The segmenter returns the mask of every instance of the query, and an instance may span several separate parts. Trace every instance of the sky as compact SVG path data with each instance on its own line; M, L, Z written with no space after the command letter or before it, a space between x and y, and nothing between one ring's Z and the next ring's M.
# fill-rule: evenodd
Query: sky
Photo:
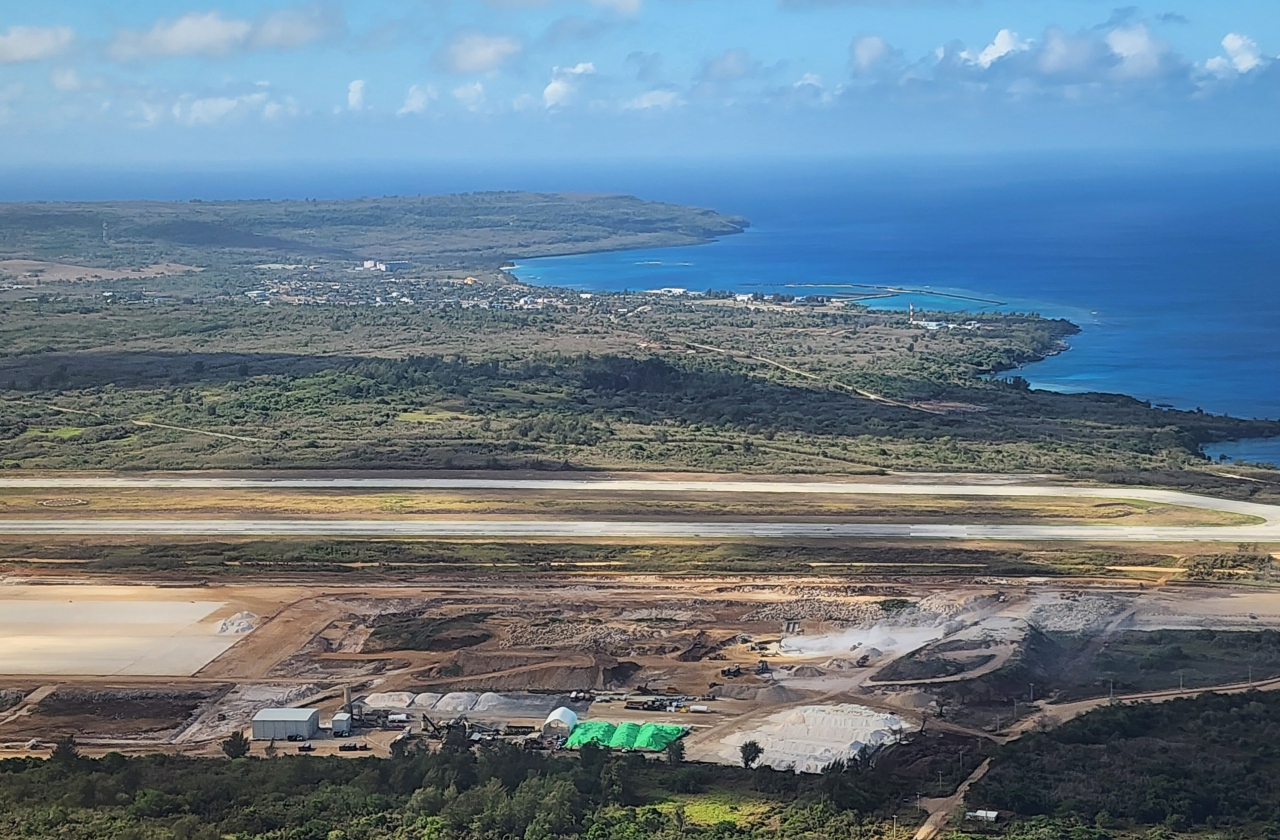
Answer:
M270 165L281 162L686 159L1107 149L1207 152L1275 150L1280 144L1280 6L1279 0L1169 0L1124 8L1099 0L361 0L278 3L241 0L132 0L126 3L0 0L0 166Z

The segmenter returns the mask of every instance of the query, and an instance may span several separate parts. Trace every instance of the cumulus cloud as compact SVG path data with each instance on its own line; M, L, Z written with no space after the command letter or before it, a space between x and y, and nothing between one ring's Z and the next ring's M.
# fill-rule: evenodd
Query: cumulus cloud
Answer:
M347 106L348 110L357 111L364 109L365 80L353 80L348 84L347 91Z
M0 33L0 64L8 64L41 60L59 55L74 41L74 30L64 26L52 27L10 26L4 33Z
M664 110L683 103L682 99L676 91L664 89L646 91L623 105L626 110L652 110L657 109Z
M312 6L278 10L255 23L244 19L224 17L219 11L192 12L175 19L158 20L148 31L120 30L108 47L108 54L114 59L124 61L156 57L191 56L219 57L244 49L290 49L299 47L323 37L341 26L340 20L326 7Z
M263 120L270 121L296 115L300 109L291 97L276 99L268 90L258 90L253 92L236 95L220 95L199 97L191 95L180 96L170 109L170 113L175 123L191 127L207 126L255 116ZM162 114L160 110L143 102L140 107L140 115L145 123L159 123Z
M269 15L253 28L250 40L252 46L264 49L293 49L321 39L341 29L343 24L339 14L330 6L311 6L283 9Z
M1119 79L1147 79L1165 75L1167 69L1166 60L1172 53L1167 43L1155 37L1144 23L1131 26L1117 27L1106 34L1105 41L1112 53L1118 60L1113 72Z
M584 77L596 74L596 69L593 63L585 62L570 68L554 67L551 80L544 90L542 96L544 105L548 110L566 106L573 100L577 93L580 80Z
M1031 48L1031 42L1020 39L1018 34L1008 29L1001 29L990 44L979 53L975 60L978 65L985 68L989 67L998 60L1011 54L1026 51Z
M1263 54L1261 49L1255 41L1244 35L1230 32L1221 42L1226 55L1213 57L1206 62L1206 69L1220 76L1232 75L1232 73L1247 74L1271 62Z
M404 104L397 112L398 116L424 113L427 109L430 102L438 97L438 93L434 87L430 86L423 87L415 84L409 88Z
M486 101L486 95L483 83L477 82L462 85L452 91L453 97L469 110L478 111L483 107Z
M881 69L901 61L902 53L890 46L886 40L877 35L866 35L855 38L850 48L850 60L855 73L859 75L869 75Z
M465 32L457 35L435 55L436 63L449 72L460 74L486 73L497 69L505 62L521 52L522 46L520 42L508 36L492 35L474 32Z

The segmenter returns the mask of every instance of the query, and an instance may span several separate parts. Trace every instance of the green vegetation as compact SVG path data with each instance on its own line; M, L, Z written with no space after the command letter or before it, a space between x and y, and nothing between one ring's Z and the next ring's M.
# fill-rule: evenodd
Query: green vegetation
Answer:
M620 195L571 195L495 192L458 195L342 200L273 201L48 203L0 205L0 255L110 268L130 268L161 263L183 263L215 271L229 267L253 270L255 264L304 262L313 274L333 263L338 271L357 259L412 260L437 268L496 268L514 258L699 243L718 236L740 232L747 221L701 209L651 202Z
M1091 684L1073 685L1064 680L1061 697L1067 699L1079 696L1098 696L1107 692L1112 684L1121 693L1244 682L1250 678L1267 679L1280 676L1280 631L1159 630L1150 632L1128 631L1108 638L1092 661L1084 664L1093 677Z
M225 840L482 840L577 838L584 840L632 840L646 836L668 840L873 840L903 798L929 792L937 779L936 765L958 767L957 749L977 752L972 742L922 735L884 755L835 764L819 777L706 765L678 765L586 744L576 755L549 755L491 742L472 749L457 730L438 751L403 750L392 759L283 756L272 758L203 759L158 755L130 759L114 753L97 760L80 756L71 741L60 742L51 759L17 758L0 761L0 835L35 840Z
M1124 705L1102 708L1048 732L1030 734L998 751L988 774L969 791L970 808L993 808L1042 819L1007 830L1005 838L1060 838L1165 837L1164 831L1216 829L1222 838L1280 837L1280 695L1269 691L1234 695L1212 695L1157 704ZM1148 826L1159 826L1158 832L1146 833Z
M1254 631L1183 630L1124 631L1103 638L1093 633L1044 632L1033 628L1019 648L1000 668L970 680L939 684L929 687L945 707L945 716L953 721L990 729L998 719L1003 726L1012 722L1016 700L1020 718L1035 710L1028 701L1035 699L1060 702L1152 691L1224 685L1280 677L1280 632L1270 629ZM924 679L972 669L990 660L978 646L969 646L976 656L966 659L963 670L936 655L958 648L942 642L897 661L882 673L882 679Z
M921 334L897 314L856 311L753 311L707 302L606 296L561 309L521 312L443 307L404 312L402 308L266 307L232 301L183 304L0 303L0 466L56 469L345 468L706 470L754 473L864 473L884 469L1036 470L1092 475L1125 466L1135 481L1158 470L1223 484L1232 494L1266 494L1280 483L1227 481L1200 470L1199 445L1227 437L1280 433L1280 424L1155 409L1126 397L1032 392L982 376L1055 352L1072 325L1022 316L988 317L989 329ZM616 308L645 310L619 319Z

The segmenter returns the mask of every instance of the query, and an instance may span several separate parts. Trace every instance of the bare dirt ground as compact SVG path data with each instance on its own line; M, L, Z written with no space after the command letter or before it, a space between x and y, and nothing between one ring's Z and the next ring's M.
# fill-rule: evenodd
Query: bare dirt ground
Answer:
M723 577L678 580L658 577L548 577L534 578L442 578L418 585L375 586L238 584L185 587L0 583L0 625L23 628L27 636L58 639L59 648L44 671L0 648L0 690L24 698L0 715L0 743L20 752L27 741L75 731L86 745L205 753L267 705L311 705L327 720L342 704L343 692L389 699L412 709L415 697L493 697L468 713L537 724L520 696L589 691L618 698L644 690L687 697L708 711L632 711L602 699L582 710L590 718L680 723L690 727L689 758L727 761L737 744L770 726L781 755L804 750L803 721L790 721L788 710L853 706L896 715L913 728L928 724L987 738L1009 738L1042 718L1055 722L1106 701L1028 706L1022 722L995 734L942 714L944 688L993 681L1020 665L1030 639L1044 633L1090 634L1099 639L1132 627L1280 628L1280 591L1110 582L1099 589L1086 581L954 580L857 583L835 578ZM122 614L147 653L139 660L170 664L163 674L103 665L104 639L117 639Z
M146 278L200 271L197 267L173 263L161 263L139 268L124 268L114 269L32 260L11 259L0 261L0 278L10 278L29 281L54 282L131 279Z

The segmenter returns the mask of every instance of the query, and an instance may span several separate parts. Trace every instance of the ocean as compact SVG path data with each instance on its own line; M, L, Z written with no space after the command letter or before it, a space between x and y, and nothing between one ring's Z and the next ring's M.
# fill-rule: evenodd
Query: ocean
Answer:
M702 177L645 192L646 197L699 204L750 218L748 232L699 246L522 261L513 273L527 282L593 291L675 288L857 296L876 308L1032 312L1069 319L1083 328L1068 351L1020 371L1038 389L1126 393L1158 404L1252 417L1280 418L1280 165L1257 161L1186 161L1109 165L1076 160L1061 164L966 162L817 171L801 166L752 178ZM1212 448L1210 455L1280 464L1280 439L1231 443Z
M290 166L253 170L138 172L21 170L0 178L0 200L43 200L356 197L502 189L631 193L649 199L700 205L749 218L750 230L706 245L524 261L514 272L527 282L589 290L678 288L863 296L875 307L987 311L1030 311L1071 320L1083 328L1068 351L1022 370L1034 387L1068 391L1096 390L1129 394L1151 402L1247 417L1280 418L1280 156L1211 156L1151 159L1098 153L976 158L765 162L636 163ZM1280 439L1223 444L1209 454L1280 464Z

